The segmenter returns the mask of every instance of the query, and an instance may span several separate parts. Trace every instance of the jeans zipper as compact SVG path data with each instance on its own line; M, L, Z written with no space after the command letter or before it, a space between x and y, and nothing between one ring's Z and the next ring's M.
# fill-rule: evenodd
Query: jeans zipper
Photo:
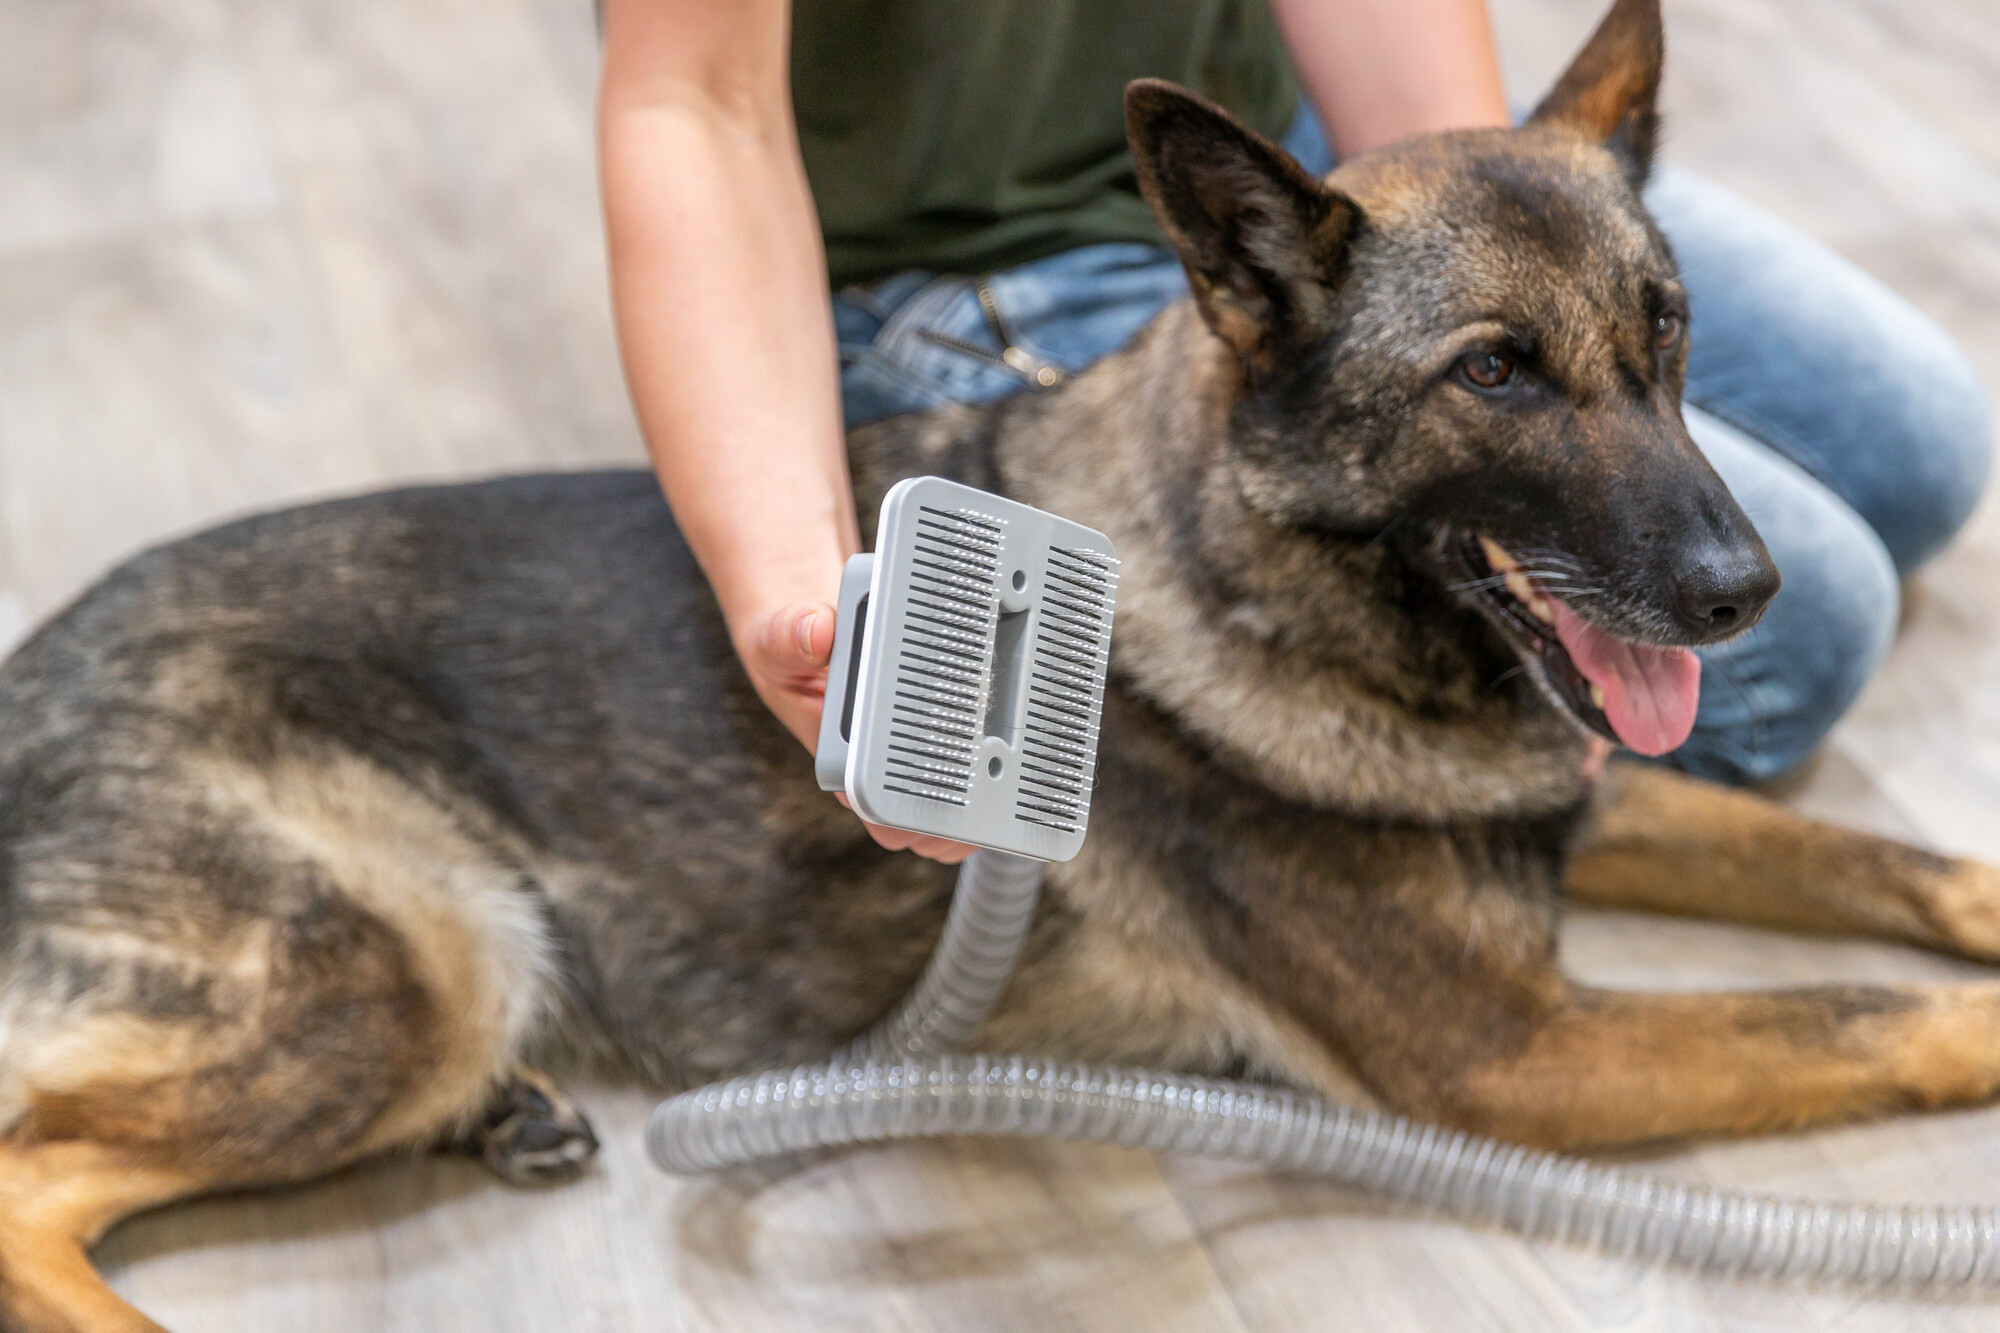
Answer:
M998 354L969 341L931 329L917 329L918 336L929 342L979 359L1015 374L1033 389L1044 390L1058 387L1069 378L1068 373L1060 367L1040 359L1017 344L998 306L987 279L982 276L975 281L974 292L990 332L1002 348Z

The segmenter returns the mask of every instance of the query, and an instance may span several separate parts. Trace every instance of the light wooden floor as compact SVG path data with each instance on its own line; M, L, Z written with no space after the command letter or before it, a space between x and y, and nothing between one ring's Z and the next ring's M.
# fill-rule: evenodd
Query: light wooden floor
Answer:
M11 638L138 545L255 507L398 480L638 459L606 315L587 118L595 57L587 0L0 0L0 637ZM1390 1213L1344 1192L1252 1171L1075 1147L954 1145L861 1152L782 1178L670 1182L639 1158L645 1096L611 1089L588 1098L607 1143L601 1168L584 1184L542 1195L511 1194L455 1161L394 1162L291 1194L186 1206L126 1227L102 1251L119 1287L178 1331L770 1329L1976 1329L2000 1326L2000 1301L1913 1302L1691 1280ZM1828 239L1950 325L2000 386L2000 31L1989 0L1669 0L1671 151ZM1921 580L1896 654L1796 801L1820 812L2000 859L2000 509L1988 505L1966 540ZM2000 1202L2000 1109L1698 1149L1657 1159L1658 1170L1752 1189L1886 1199ZM1632 918L1581 916L1565 936L1571 966L1590 978L1639 985L1969 975L1975 972L1893 949ZM1516 90L1534 93L1589 26L1599 0L1498 0Z

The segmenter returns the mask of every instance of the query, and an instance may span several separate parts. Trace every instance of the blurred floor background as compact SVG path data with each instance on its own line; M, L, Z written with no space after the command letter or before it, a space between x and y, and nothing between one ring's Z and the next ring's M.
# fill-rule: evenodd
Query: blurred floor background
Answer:
M595 45L587 0L0 0L0 641L7 642L138 546L253 508L411 479L640 460L609 328L590 147ZM121 1229L101 1251L121 1291L182 1333L486 1330L1037 1329L1985 1329L2000 1325L2000 1304L1783 1290L1646 1271L1397 1214L1333 1189L1134 1153L1043 1145L936 1145L856 1153L783 1175L680 1184L657 1177L638 1155L646 1096L611 1088L588 1097L607 1143L602 1165L585 1184L536 1196L507 1192L458 1161L391 1162L297 1192L181 1207ZM1883 277L1963 339L1990 386L2000 385L2000 27L1990 0L1669 0L1668 151L1785 216ZM1918 582L1893 659L1792 800L1806 809L2000 859L2000 506L1986 505L1964 540ZM2000 1111L1978 1111L1654 1155L1657 1170L1760 1190L1885 1199L2000 1201ZM1570 967L1593 980L1656 986L1979 975L1905 950L1604 914L1579 914L1564 939ZM1495 0L1514 94L1531 100L1594 23L1600 0Z

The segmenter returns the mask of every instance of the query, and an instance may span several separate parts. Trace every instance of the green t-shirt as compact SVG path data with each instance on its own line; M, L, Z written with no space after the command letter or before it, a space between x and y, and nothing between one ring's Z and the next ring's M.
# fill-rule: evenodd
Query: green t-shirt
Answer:
M1160 239L1138 191L1124 137L1122 91L1127 80L1148 75L1171 79L1221 102L1270 137L1282 137L1296 109L1297 89L1273 19L1261 0L795 0L791 86L803 153L836 287L911 268L958 272L984 272L1092 242Z

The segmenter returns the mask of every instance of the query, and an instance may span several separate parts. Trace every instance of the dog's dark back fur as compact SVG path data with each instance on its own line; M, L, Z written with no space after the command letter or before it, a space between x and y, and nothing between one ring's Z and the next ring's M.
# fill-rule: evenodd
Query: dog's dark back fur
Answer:
M797 750L744 682L706 588L646 473L522 478L377 496L251 519L134 560L30 641L0 675L0 833L11 854L3 920L10 989L54 984L95 1006L158 1003L177 983L142 956L87 963L32 947L47 919L21 890L59 877L71 889L54 909L64 920L84 906L217 948L284 911L305 931L341 908L338 886L294 882L278 856L247 856L256 840L230 841L187 771L207 760L264 766L279 752L354 754L449 809L494 857L511 865L565 947L559 963L568 991L611 1040L662 1080L738 1067L757 1053L804 1055L864 1026L904 989L941 920L949 875L932 864L882 853L814 786ZM357 1051L382 1048L357 1030Z

